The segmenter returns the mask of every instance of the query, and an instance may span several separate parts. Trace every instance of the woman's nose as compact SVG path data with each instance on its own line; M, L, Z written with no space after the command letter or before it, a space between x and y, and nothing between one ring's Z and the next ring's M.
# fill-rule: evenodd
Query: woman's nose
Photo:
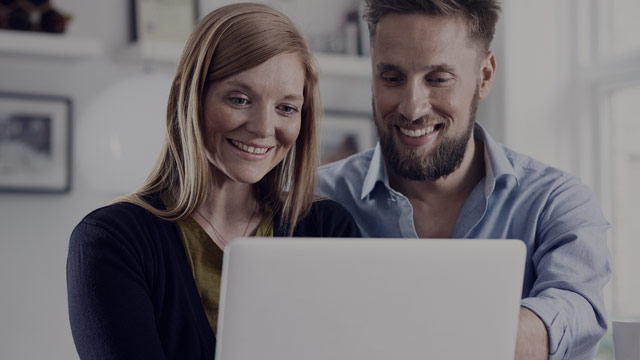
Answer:
M258 108L251 114L251 118L247 121L246 127L247 131L259 137L263 138L271 136L275 134L275 129L276 117L277 115L274 110L266 106Z

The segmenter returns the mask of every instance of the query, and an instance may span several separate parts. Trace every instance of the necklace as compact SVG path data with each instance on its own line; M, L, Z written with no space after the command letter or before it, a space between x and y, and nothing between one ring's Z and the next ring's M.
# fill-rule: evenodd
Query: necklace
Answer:
M221 249L225 248L228 242L222 234L217 230L213 224L209 219L211 216L207 213L209 216L205 216L204 212L199 210L195 210L201 218L202 217L206 223L210 226L213 231L215 236L213 240L219 245ZM258 207L258 202L256 201L253 211L241 236L241 238L245 236L250 225L257 211Z

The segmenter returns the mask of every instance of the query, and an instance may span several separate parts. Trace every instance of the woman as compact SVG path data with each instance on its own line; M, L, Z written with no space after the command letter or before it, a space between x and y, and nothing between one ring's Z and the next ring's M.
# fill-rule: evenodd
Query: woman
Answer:
M226 6L211 13L199 22L185 47L171 89L167 111L167 137L159 160L141 189L111 205L92 212L76 228L71 237L67 267L70 320L75 343L81 358L214 358L222 250L231 239L242 236L360 236L350 215L341 206L327 200L314 201L316 150L317 73L309 50L298 30L284 15L264 5L244 3Z

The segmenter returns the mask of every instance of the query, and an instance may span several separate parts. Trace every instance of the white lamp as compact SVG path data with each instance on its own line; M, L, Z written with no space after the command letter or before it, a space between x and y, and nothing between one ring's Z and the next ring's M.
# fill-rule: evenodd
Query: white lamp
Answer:
M92 188L101 192L117 195L128 193L139 187L147 176L159 154L165 134L166 125L166 107L172 78L169 74L157 73L144 73L115 82L91 100L79 121L77 135L78 139L75 153L79 156L78 162L80 172Z

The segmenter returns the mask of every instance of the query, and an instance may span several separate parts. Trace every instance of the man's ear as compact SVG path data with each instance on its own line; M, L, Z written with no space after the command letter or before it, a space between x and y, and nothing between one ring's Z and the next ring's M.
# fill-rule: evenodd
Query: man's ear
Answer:
M488 96L492 86L495 77L496 65L495 55L492 51L488 51L487 55L485 57L481 62L480 67L480 74L479 97L483 99Z

